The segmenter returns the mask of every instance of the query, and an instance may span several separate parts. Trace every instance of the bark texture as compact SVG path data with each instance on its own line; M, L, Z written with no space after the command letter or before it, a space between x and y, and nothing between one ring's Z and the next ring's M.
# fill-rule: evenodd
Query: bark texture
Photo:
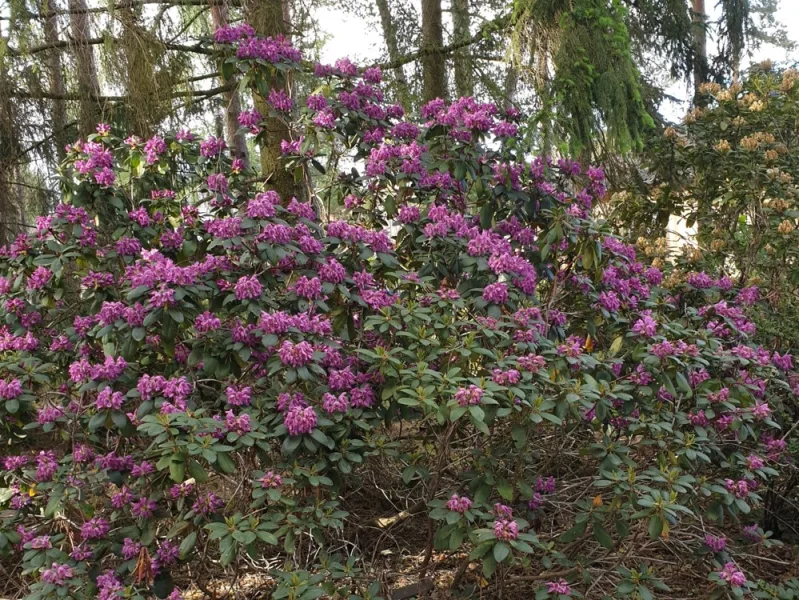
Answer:
M443 30L441 0L422 0L421 4L422 10L422 48L425 52L422 58L423 80L423 101L427 102L434 99L447 97L446 67L445 57L442 51L443 47Z
M244 133L239 131L240 127L238 120L241 109L240 97L237 89L233 88L223 93L225 124L225 135L226 141L233 154L247 161L248 155L246 141ZM211 9L212 20L215 29L227 26L228 12L227 6L213 5ZM234 83L234 78L223 78L223 85L227 86Z
M693 0L692 13L695 61L694 64L694 87L695 99L700 97L699 91L699 87L703 82L707 81L708 72L707 39L706 23L707 17L705 0Z
M51 116L53 131L53 137L57 159L61 163L66 155L65 145L67 141L66 132L66 102L62 99L53 99L51 106ZM48 51L47 60L50 92L55 95L63 97L66 92L61 54L58 49ZM46 43L53 44L58 42L58 26L56 14L57 7L54 0L43 0L40 9L44 17L44 37Z
M293 175L281 167L281 142L289 138L289 130L287 124L279 118L267 118L265 122L266 133L260 146L260 161L263 175L267 180L267 186L280 194L283 202L288 203L293 196L302 197L302 181L295 183ZM247 19L259 35L274 37L281 35L288 36L289 24L286 20L286 11L285 0L248 0L244 7ZM271 79L271 89L283 90L290 94L291 83L282 72L275 71ZM254 92L253 97L255 108L265 116L269 114L270 108L265 99L259 94Z
M94 131L97 123L100 119L100 108L94 97L101 95L93 46L86 43L90 38L90 28L86 0L69 0L69 8L73 11L70 15L71 28L74 41L73 48L77 69L78 89L80 96L79 134L84 137Z
M380 18L381 27L388 54L389 62L399 61L402 57L399 47L396 23L391 11L389 0L375 0ZM393 69L394 77L394 82L398 102L402 105L406 112L410 111L412 107L411 98L409 91L407 79L402 66Z
M474 84L472 64L469 46L456 50L453 57L454 69L455 88L458 96L474 96ZM469 0L452 0L453 37L455 41L467 40L471 38L471 20L469 10Z

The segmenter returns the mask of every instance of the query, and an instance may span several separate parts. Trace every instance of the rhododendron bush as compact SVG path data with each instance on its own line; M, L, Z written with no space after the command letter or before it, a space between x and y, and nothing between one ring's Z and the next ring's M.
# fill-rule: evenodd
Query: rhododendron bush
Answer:
M776 348L794 347L799 337L795 291L799 278L796 268L799 233L797 226L798 211L796 182L799 175L796 122L799 117L799 71L792 68L779 70L769 60L751 66L740 80L725 88L716 83L706 83L699 88L703 102L688 113L680 126L667 128L651 143L645 164L650 175L646 186L616 194L614 224L645 238L644 250L651 254L661 250L651 241L663 235L670 215L681 215L697 232L678 259L678 272L684 275L698 271L729 274L744 285L761 287L768 302L759 303L749 315L758 324L758 338Z
M591 205L605 193L602 169L527 155L518 135L519 115L468 99L430 102L417 122L383 100L378 69L360 70L347 61L315 68L315 93L301 101L267 87L272 70L305 69L298 53L283 40L258 39L245 25L217 31L215 52L293 126L284 148L286 170L317 173L319 203L278 196L218 139L197 139L188 131L142 141L107 129L71 147L62 173L63 203L1 253L0 282L5 321L0 332L0 410L3 432L0 553L27 597L179 597L223 578L231 588L247 570L269 570L275 598L386 597L401 570L421 578L446 570L453 589L479 585L495 598L505 586L521 585L536 598L669 596L658 566L678 553L684 568L705 581L702 595L779 597L746 559L775 543L759 525L761 497L781 470L797 388L792 358L750 344L754 329L746 316L752 293L702 274L669 289L660 272L591 218ZM264 114L242 113L242 126L261 136ZM326 173L332 150L349 171ZM645 548L664 556L647 565Z

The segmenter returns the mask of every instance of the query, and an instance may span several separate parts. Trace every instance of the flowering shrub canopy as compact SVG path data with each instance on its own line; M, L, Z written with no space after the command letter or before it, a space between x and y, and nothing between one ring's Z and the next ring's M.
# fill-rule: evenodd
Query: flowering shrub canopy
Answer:
M519 115L468 99L430 102L416 123L382 100L377 69L359 70L348 61L316 68L320 91L301 102L263 89L271 69L299 69L300 57L285 41L257 39L245 25L216 32L217 51L287 118L294 104L293 139L284 143L286 169L322 169L323 152L333 146L356 165L320 192L328 206L344 205L343 216L320 220L310 204L253 188L253 174L216 139L197 140L188 132L145 140L121 139L106 128L70 148L63 174L64 202L0 255L0 289L5 315L0 335L0 406L4 443L0 552L14 556L31 597L179 597L190 581L207 586L212 566L238 569L263 556L286 561L274 597L317 598L321 593L373 598L381 594L371 559L385 539L358 544L372 514L351 498L377 469L397 500L421 499L422 513L431 535L414 550L425 555L422 571L437 568L431 553L479 562L486 578L538 572L536 598L578 597L592 584L591 565L614 552L613 597L649 597L667 587L647 565L623 566L624 545L674 538L707 553L684 557L709 574L718 593L742 594L755 586L735 560L742 545L770 543L755 519L764 489L777 473L786 444L783 414L798 392L792 359L752 345L748 293L707 275L668 289L660 273L590 218L591 204L605 192L602 170L525 155L516 136ZM327 557L343 540L356 550L342 562ZM259 135L262 116L246 112L241 124Z

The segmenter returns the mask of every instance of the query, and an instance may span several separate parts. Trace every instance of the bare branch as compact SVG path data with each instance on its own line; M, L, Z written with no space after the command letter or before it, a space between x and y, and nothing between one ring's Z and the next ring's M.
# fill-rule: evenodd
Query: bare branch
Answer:
M72 93L66 94L55 94L47 92L39 92L33 93L23 90L13 90L8 95L9 97L25 99L43 99L73 101L77 101L86 97L79 94ZM170 93L168 97L175 98L205 98L214 96L225 92L235 88L235 84L228 84L204 90L183 90ZM126 95L113 96L89 94L89 98L96 102L126 102L130 97Z
M5 49L10 56L27 56L53 49L74 47L80 45L100 45L105 43L110 40L103 37L98 37L94 38L90 38L80 42L74 39L62 40L54 43L38 45L22 50L9 46ZM189 46L180 44L168 43L162 43L166 49L185 52L189 52L210 55L214 52L211 49L198 44ZM118 41L113 38L109 41Z
M112 10L117 10L154 4L159 5L182 6L197 6L208 7L216 5L235 6L240 6L240 0L130 0L116 5L111 8L104 6L100 7L68 9L62 9L53 11L53 15L88 14L105 14ZM38 13L28 12L26 18L42 19L46 16Z

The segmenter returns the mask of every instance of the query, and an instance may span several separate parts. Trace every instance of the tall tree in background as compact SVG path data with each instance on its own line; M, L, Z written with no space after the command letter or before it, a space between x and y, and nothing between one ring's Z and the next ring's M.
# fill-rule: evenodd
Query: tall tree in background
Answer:
M430 98L469 95L505 106L512 103L537 116L530 128L532 141L546 154L570 148L587 156L612 157L639 146L662 97L664 72L693 85L701 79L726 80L736 76L746 52L758 42L786 42L773 17L778 0L719 0L720 19L705 23L712 37L719 40L719 53L709 48L703 77L695 35L701 28L693 17L700 0L448 0L401 0L319 0L309 4L287 0L117 0L108 4L99 0L0 0L0 68L4 78L0 96L5 121L1 132L3 201L9 206L57 198L52 179L48 180L68 143L92 133L98 120L108 120L121 130L147 135L186 124L208 130L218 121L230 146L242 158L248 153L237 124L242 105L252 103L263 114L272 115L267 100L272 88L290 93L304 81L290 81L279 71L251 97L241 95L213 58L210 46L198 40L226 22L250 21L262 35L290 35L309 57L321 48L313 13L323 4L355 13L381 32L385 41L383 65L389 96L411 113ZM252 156L265 182L288 199L308 193L307 176L278 169L281 142L290 135L285 122L271 115ZM5 220L11 228L26 225L25 206L11 206L16 216Z
M421 59L423 74L423 84L422 101L426 102L438 98L447 98L447 74L445 57L443 51L443 29L441 0L422 0L421 4L422 10L422 45L421 49L422 55Z
M13 197L14 191L14 171L16 164L16 159L20 149L14 125L15 121L14 107L10 98L0 96L0 244L4 244L9 241L15 228L18 211ZM4 87L9 85L7 73L3 61L0 60L0 86Z
M247 161L248 156L246 140L238 121L241 110L241 103L238 90L234 87L236 81L231 77L225 77L223 69L222 74L222 83L227 89L223 95L224 108L225 136L227 143L231 149L232 154ZM212 22L215 30L228 25L228 7L223 5L213 5L211 8Z
M693 71L694 97L696 102L700 97L699 89L701 84L707 81L708 77L707 34L707 16L705 4L705 0L692 0L693 4L692 9L692 20L694 27L693 31L694 47L694 67Z
M472 96L474 92L474 76L469 47L457 49L453 57L455 89L458 96ZM451 5L453 28L453 41L458 42L469 40L471 36L471 21L469 0L452 0Z
M717 72L713 80L722 84L730 80L741 81L741 62L746 53L766 43L782 48L792 48L793 44L788 37L786 28L776 20L775 14L781 2L793 2L793 0L719 0L717 4L720 15L717 25L717 36L719 40L719 52L712 65Z
M396 15L392 11L389 0L374 0L378 11L382 33L387 48L388 58L391 63L397 63L401 62L402 56L400 51L397 33ZM412 106L409 87L404 71L403 64L393 69L394 78L393 82L398 101L406 111L410 111Z
M513 17L517 62L522 67L541 102L537 120L546 144L551 136L569 143L571 152L587 157L597 152L596 144L601 132L607 132L604 141L612 146L611 151L623 152L640 146L645 130L653 124L644 104L641 93L641 75L633 57L631 40L625 21L626 12L616 3L609 3L602 0L515 0Z
M44 25L43 30L45 43L52 47L47 52L48 74L50 86L50 91L53 95L51 115L53 138L57 158L60 163L66 155L66 121L67 115L64 97L66 93L61 52L57 47L59 42L55 0L43 0L39 7L44 19Z
M100 87L94 53L94 47L88 42L91 37L88 10L85 0L69 0L72 41L74 55L77 69L78 91L80 102L79 135L85 136L94 131L96 123L100 120L101 110L99 105Z
M301 195L302 184L297 182L286 169L280 168L281 142L289 138L288 124L281 117L269 117L266 121L265 129L266 135L261 137L260 150L260 158L261 172L270 187L279 193L284 200L288 201L293 196ZM290 28L288 7L285 0L248 0L244 5L244 13L249 23L252 24L258 34L271 37L288 36ZM253 101L257 110L264 116L270 115L270 107L267 101L268 92L272 90L291 93L291 83L283 72L274 70L268 90L264 89L254 93Z

